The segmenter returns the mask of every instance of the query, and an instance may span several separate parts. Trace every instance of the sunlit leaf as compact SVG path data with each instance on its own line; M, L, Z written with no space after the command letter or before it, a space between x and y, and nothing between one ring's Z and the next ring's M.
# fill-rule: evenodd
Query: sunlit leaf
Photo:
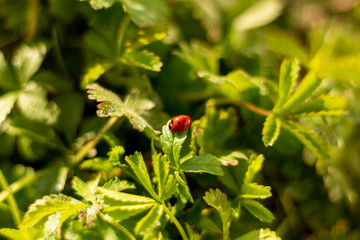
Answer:
M311 96L311 95L320 84L321 80L317 77L315 73L311 72L307 74L298 87L295 91L288 99L284 104L277 109L277 112L282 113L291 109L295 107L304 102L307 98Z
M95 9L108 8L114 4L115 0L79 0L82 1L89 1L92 7Z
M329 157L327 148L323 140L314 132L299 124L292 121L282 121L282 125L285 127L293 134L312 152L319 158L321 159L325 159Z
M281 240L281 238L277 236L275 232L270 230L271 229L266 229L260 228L262 229L254 230L252 231L247 233L240 237L235 239L236 240Z
M279 83L278 100L276 104L275 108L281 106L285 103L294 87L297 80L300 68L299 66L299 62L296 60L288 60L286 59L282 62L280 70Z
M10 92L1 96L0 97L0 126L7 116L11 111L18 96L18 93L14 92Z
M160 72L163 65L161 61L160 57L151 52L144 50L145 51L137 52L138 51L130 52L126 53L123 57L122 61L130 65L132 65L153 71Z
M264 156L262 155L253 155L249 158L248 163L249 161L247 170L245 174L244 183L250 183L258 172L261 170L264 159Z
M124 115L128 118L135 128L142 132L146 127L151 129L155 134L159 132L152 128L144 116L146 115L147 111L154 107L154 103L151 101L145 98L138 92L132 92L129 96L128 94L123 102L115 93L114 93L101 87L100 85L96 84L92 84L87 87L90 100L91 99L96 100L103 103L98 105L99 110L97 112L98 116L102 117L115 116L120 117Z
M165 20L168 15L169 8L166 1L160 0L154 0L150 1L144 0L119 0L123 5L125 10L131 17L134 22L141 27L143 27L161 23Z
M280 119L278 119L273 113L266 118L262 132L263 138L262 136L263 143L264 141L265 146L271 146L274 144L278 137L280 133L281 123Z
M7 238L7 239L14 240L24 239L28 239L28 238L27 234L22 231L17 229L7 228L1 228L0 231L0 235L1 235Z
M178 167L179 165L180 152L182 147L182 145L186 139L187 135L187 131L176 133L170 130L168 126L169 122L163 126L162 131L162 135L160 136L160 140L163 148L162 148L164 152L168 157L171 164L172 165Z
M271 191L271 187L259 185L255 183L245 183L247 184L243 184L241 188L241 192L240 196L243 198L262 199L264 199L269 197L272 195L270 189Z
M177 171L174 173L177 184L176 186L177 186L178 191L180 194L180 196L183 200L183 202L187 202L185 201L187 200L193 203L194 201L192 196L191 195L190 190L187 184L180 175Z
M139 181L150 194L153 198L159 200L159 198L154 189L151 182L149 174L141 153L135 151L134 155L128 156L125 157L125 161L129 164L132 170L133 170Z
M72 186L76 193L85 199L94 203L96 203L95 193L96 191L96 186L94 187L93 188L90 184L83 181L79 178L75 176L72 181Z
M235 32L240 32L259 27L263 26L270 23L278 17L281 13L284 6L282 1L276 0L262 0L260 1L255 1L253 5L252 5L233 20L232 28L233 28Z
M215 157L209 154L205 154L203 155L193 156L193 157L181 163L180 168L182 170L186 172L195 172L200 173L204 172L216 175L222 175L224 174L221 168L221 162Z
M107 71L113 66L113 64L107 63L99 63L95 65L88 68L85 73L82 80L81 85L84 88L89 85L93 83L102 75Z
M107 182L103 185L103 188L107 189L112 190L122 191L128 189L134 189L136 188L134 184L129 182L125 180L115 179L114 179Z
M156 205L138 222L137 223L135 227L135 233L137 233L137 234L145 231L153 225L159 220L162 215L163 212L162 207L161 205Z

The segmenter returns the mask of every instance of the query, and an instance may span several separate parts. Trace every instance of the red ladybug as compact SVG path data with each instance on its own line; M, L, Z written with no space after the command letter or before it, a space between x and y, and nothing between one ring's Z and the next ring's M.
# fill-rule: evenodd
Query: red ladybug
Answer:
M179 115L177 116L172 118L169 124L169 128L174 132L181 132L187 129L191 126L192 121L190 117L185 115Z

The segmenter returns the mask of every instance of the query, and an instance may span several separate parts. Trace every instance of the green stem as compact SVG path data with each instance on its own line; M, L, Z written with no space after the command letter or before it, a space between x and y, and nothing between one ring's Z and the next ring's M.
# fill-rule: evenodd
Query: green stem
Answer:
M122 48L123 44L123 40L125 35L125 33L131 21L130 17L126 15L123 19L120 25L120 27L117 34L117 51L118 55L121 55Z
M123 226L119 224L112 218L108 216L106 216L102 213L100 213L101 218L108 223L117 229L125 234L128 238L132 240L136 240L136 239L131 232L130 232Z
M0 193L0 202L4 201L5 199L9 197L10 193L15 193L21 189L25 186L28 185L36 180L42 175L46 172L39 170L41 171L37 171L35 174L31 175L28 175L20 179L13 183L5 190L1 192Z
M73 159L71 164L74 166L81 162L85 157L90 150L95 147L98 142L102 139L104 133L108 131L108 130L112 128L119 118L117 117L111 117L105 125L98 133L95 138L83 146L76 154Z
M165 204L166 203L163 203L164 211L168 214L170 218L173 222L177 228L183 239L184 240L189 240L188 236L187 236L185 231L183 227L182 227L180 223L170 210L169 210Z
M218 104L229 104L236 105L242 107L244 107L253 112L262 116L268 117L271 113L271 111L266 110L262 108L247 102L243 102L238 100L229 99L225 98L218 98L220 99L215 99L217 105Z
M8 183L6 179L1 170L0 171L0 184L3 189L8 191L9 195L8 196L8 202L10 209L12 215L16 226L19 227L21 223L21 215L15 198L9 187Z
M69 78L69 75L65 66L61 52L59 43L57 33L55 27L53 27L52 30L52 35L54 43L55 54L55 58L61 70L66 78Z

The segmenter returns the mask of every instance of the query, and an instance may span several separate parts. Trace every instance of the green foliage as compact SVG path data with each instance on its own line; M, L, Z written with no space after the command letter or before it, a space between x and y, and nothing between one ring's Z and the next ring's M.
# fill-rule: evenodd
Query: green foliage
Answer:
M211 239L359 239L359 165L360 67L359 62L360 52L359 5L351 1L336 1L224 0L167 1L163 0L60 0L38 1L14 0L0 2L0 236L7 239ZM175 133L169 127L169 118L183 113L191 117L192 125L186 131Z

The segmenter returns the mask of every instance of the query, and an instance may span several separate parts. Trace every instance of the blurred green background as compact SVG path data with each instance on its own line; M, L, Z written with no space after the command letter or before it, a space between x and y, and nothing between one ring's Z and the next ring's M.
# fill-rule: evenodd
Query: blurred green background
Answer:
M319 133L328 146L327 174L317 171L316 159L299 141L286 131L282 131L278 140L273 147L265 148L261 140L261 131L264 118L237 106L235 110L237 121L232 136L226 144L227 149L251 149L265 156L264 168L258 178L259 182L272 187L272 197L263 202L276 216L272 224L263 224L245 213L243 217L231 226L234 236L259 227L269 227L284 239L360 239L360 210L359 205L360 155L360 3L355 0L133 0L76 1L72 0L2 0L0 7L0 166L9 184L41 172L42 176L33 183L24 182L15 196L21 210L25 212L29 204L49 193L70 192L65 171L68 155L76 153L107 121L96 116L96 102L88 100L84 86L95 81L122 96L137 88L153 100L159 113L153 120L153 126L157 131L172 116L185 113L195 120L203 116L208 98L225 97L251 103L270 110L272 106L269 93L264 90L266 84L277 86L280 64L284 58L297 58L302 66L301 76L314 70L323 81L315 93L345 96L348 102L347 114L343 116L306 118L299 121ZM149 133L140 133L124 120L114 133L130 155L135 151L150 152ZM126 49L139 49L156 54L159 58L149 57L149 64L145 66L131 60L117 61ZM15 227L2 191L0 195L0 227ZM251 82L242 82L235 91L225 77L238 70L250 78ZM212 179L201 178L194 180L194 193L202 193ZM87 157L107 155L106 145L100 142L95 152L89 152ZM92 173L80 168L72 170L91 179ZM106 174L108 178L117 174L109 170Z

